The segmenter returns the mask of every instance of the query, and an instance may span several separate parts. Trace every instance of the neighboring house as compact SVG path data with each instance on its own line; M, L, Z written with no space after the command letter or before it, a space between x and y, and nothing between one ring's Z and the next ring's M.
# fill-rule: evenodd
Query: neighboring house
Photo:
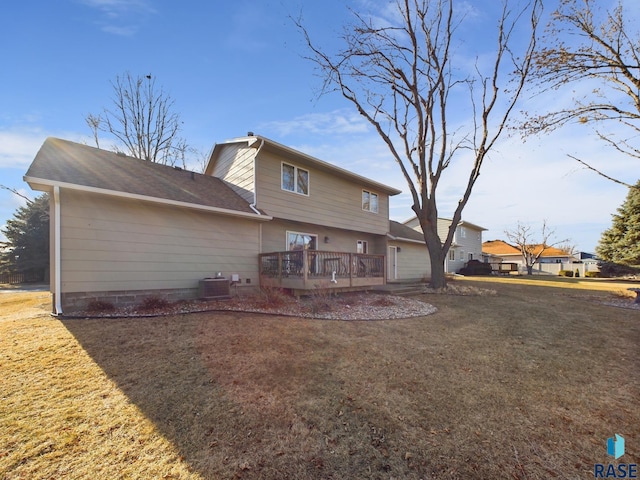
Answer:
M576 261L584 263L596 264L600 261L599 260L596 254L591 253L587 252L577 251L579 252L574 252L573 256L575 260Z
M390 221L390 228L388 236L387 259L387 281L420 281L430 277L431 271L430 261L427 248L422 233L399 222Z
M561 270L573 270L578 269L580 275L584 276L585 272L590 271L598 271L597 262L593 259L585 261L580 261L572 254L564 250L553 247L547 247L543 252L534 267L534 271L556 274ZM502 240L493 240L482 243L483 257L490 263L517 263L520 272L526 273L526 266L520 250L516 247ZM533 253L536 254L542 249L542 245L534 245Z
M483 260L488 263L517 263L522 266L523 262L521 251L517 248L510 244L501 240L492 240L490 241L486 241L482 243L482 252Z
M524 266L524 260L521 252L519 248L501 240L486 241L482 245L483 254L493 256L499 258L506 263L517 263ZM538 263L569 263L574 261L574 257L567 251L554 247L546 247L538 260ZM533 245L533 254L537 255L543 247L542 245Z
M33 189L51 193L51 289L54 294L54 313L84 308L90 300L105 300L116 304L138 303L145 297L156 295L171 299L197 297L203 279L219 274L232 281L238 293L260 286L277 286L300 292L320 286L345 289L368 288L391 281L422 279L431 275L425 245L419 234L404 225L389 221L389 197L398 194L398 190L340 168L260 136L251 135L215 145L204 175L157 164L51 137L45 141L24 178Z
M488 229L465 221L460 221L456 229L452 243L445 262L445 272L452 273L457 273L470 260L482 260L482 232ZM437 228L439 237L442 239L446 238L452 220L445 218L438 218ZM415 216L402 223L407 226L419 232L422 232L418 218Z

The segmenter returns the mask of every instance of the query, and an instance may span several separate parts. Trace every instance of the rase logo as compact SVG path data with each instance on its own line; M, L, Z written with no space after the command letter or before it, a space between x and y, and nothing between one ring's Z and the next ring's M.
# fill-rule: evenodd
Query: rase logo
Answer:
M624 455L625 445L623 437L615 433L615 436L608 439L607 442L607 451L608 455L613 456L615 460Z
M636 463L619 463L616 465L611 463L607 465L601 464L594 464L594 478L617 478L634 479L638 478L637 473L638 468ZM607 454L611 456L616 460L624 455L625 451L625 440L621 435L616 434L612 437L607 439Z

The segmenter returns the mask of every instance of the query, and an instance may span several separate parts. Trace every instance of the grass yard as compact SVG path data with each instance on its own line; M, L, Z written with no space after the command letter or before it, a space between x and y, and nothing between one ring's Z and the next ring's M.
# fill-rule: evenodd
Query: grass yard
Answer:
M251 479L505 479L593 479L594 463L609 463L605 441L616 432L626 438L626 453L619 462L640 463L640 311L608 306L599 303L628 284L526 281L508 278L487 283L474 279L473 285L497 290L497 295L468 296L426 295L419 297L439 308L437 314L411 319L379 321L324 321L230 312L133 319L56 319L48 316L49 296L41 293L0 294L0 479L98 478Z

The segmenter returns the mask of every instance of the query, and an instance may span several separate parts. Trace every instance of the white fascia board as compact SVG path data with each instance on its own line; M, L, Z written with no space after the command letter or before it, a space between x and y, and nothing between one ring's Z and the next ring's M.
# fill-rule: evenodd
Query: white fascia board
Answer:
M387 237L392 240L396 241L400 241L404 242L418 244L427 246L425 245L427 244L423 241L412 239L401 237L397 237L387 233Z
M49 191L46 187L56 187L90 193L106 195L124 199L137 200L176 207L184 208L218 214L246 218L261 221L268 221L274 219L271 216L245 212L185 202L172 200L149 196L86 186L63 182L58 182L25 176L24 181L28 183L34 190Z

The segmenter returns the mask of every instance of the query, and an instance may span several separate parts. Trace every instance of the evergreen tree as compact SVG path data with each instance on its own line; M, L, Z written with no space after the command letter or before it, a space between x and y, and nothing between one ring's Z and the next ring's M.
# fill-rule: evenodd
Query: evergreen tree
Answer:
M612 226L603 233L595 252L605 261L626 265L640 265L640 180L634 187L630 189L625 201L617 210L617 214L613 214L613 221Z
M0 266L3 271L25 273L32 279L43 279L45 272L49 265L49 199L47 194L43 194L24 206L17 209L12 220L8 220L6 225L2 232L7 239L0 253Z

